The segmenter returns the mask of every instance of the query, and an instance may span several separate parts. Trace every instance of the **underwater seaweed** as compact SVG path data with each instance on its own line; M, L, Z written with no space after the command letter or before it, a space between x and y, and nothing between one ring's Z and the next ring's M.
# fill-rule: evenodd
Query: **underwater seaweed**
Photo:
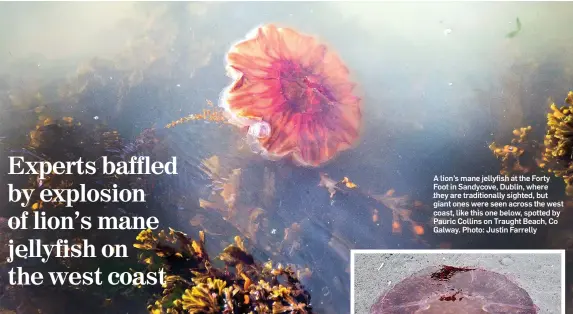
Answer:
M151 301L148 309L151 314L172 313L312 313L309 294L300 283L296 271L290 266L274 265L270 261L260 265L247 251L242 239L237 235L234 239L234 243L226 247L216 258L224 263L224 268L217 268L205 249L205 233L201 231L198 240L191 239L184 233L170 229L168 233L162 231L157 234L149 229L140 232L133 247L144 251L139 256L140 261L147 265L149 269L167 268L167 273L161 294Z
M553 103L551 105L552 112L548 113L547 118L547 123L548 129L544 141L545 149L543 153L543 162L542 166L547 168L547 171L552 173L557 177L562 177L566 185L566 192L569 196L573 194L573 100L573 93L571 90L565 100L566 105L559 108Z
M359 195L368 200L373 200L373 207L371 211L372 217L372 222L379 225L380 213L379 208L388 209L392 217L392 222L391 226L393 234L402 234L402 224L409 224L413 237L419 237L425 234L425 230L424 226L412 217L413 209L418 209L423 206L421 202L417 201L413 201L407 196L394 196L395 190L391 189L383 194L375 194L360 190L358 186L347 177L345 177L341 180L337 181L331 178L325 173L320 173L320 179L319 186L323 187L327 189L332 199L337 192L345 194L351 193Z
M536 141L529 140L529 135L532 130L531 126L528 126L513 130L514 137L511 141L511 144L501 146L494 142L489 145L489 148L496 157L500 160L502 169L500 171L501 174L506 175L517 173L527 173L539 165L539 159L530 154L535 151L539 145Z
M506 35L506 38L513 38L517 36L521 31L522 30L522 26L521 22L519 18L516 18L516 29L510 32Z
M550 111L547 115L547 130L542 144L528 138L532 130L531 126L519 128L513 131L514 138L510 145L498 146L495 142L491 143L489 147L492 152L501 162L502 169L500 173L505 175L515 173L526 173L538 169L543 169L557 177L562 178L566 186L566 191L567 195L573 195L573 92L570 91L565 100L566 105L558 107L554 102L550 104Z
M171 122L164 127L168 129L178 125L184 123L191 121L199 121L197 120L224 123L228 123L228 120L223 111L219 109L203 109L202 113L196 114L191 114ZM209 100L207 100L207 104L211 107L213 107L213 103Z

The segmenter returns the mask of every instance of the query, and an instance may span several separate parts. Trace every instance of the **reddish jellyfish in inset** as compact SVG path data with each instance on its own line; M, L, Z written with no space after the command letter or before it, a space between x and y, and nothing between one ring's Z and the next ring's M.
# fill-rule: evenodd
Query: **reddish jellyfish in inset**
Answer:
M358 139L361 122L361 99L353 93L355 86L349 79L349 71L337 55L313 37L301 34L289 28L281 28L274 25L265 25L258 28L244 40L232 46L227 55L227 72L234 82L222 92L221 105L225 110L231 123L247 130L246 135L251 148L265 157L274 160L289 156L299 165L313 167L320 166L333 158L340 152L351 148Z
M447 266L440 267L428 267L399 282L391 289L379 297L370 310L370 314L484 314L488 313L503 314L538 314L538 309L527 292L502 274L482 269Z

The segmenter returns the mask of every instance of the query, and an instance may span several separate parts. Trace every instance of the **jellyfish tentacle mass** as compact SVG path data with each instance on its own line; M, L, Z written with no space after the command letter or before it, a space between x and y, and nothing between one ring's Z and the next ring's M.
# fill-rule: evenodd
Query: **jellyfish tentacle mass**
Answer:
M226 111L230 122L240 127L251 127L262 120L269 125L269 132L267 136L256 137L262 155L270 159L278 159L289 156L300 166L317 167L329 161L339 153L352 147L359 137L362 114L361 109L361 99L353 93L355 86L349 79L349 71L337 55L313 37L301 34L289 28L281 28L274 25L265 25L258 28L244 40L232 46L227 55L227 72L234 82L222 92L221 105Z

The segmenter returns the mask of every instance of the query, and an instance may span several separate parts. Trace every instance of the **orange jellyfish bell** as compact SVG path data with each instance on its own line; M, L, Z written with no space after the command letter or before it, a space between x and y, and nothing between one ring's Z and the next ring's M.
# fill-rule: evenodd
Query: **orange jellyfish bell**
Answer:
M261 154L271 159L278 159L290 155L297 164L305 166L316 167L332 159L338 152L351 148L358 138L361 121L361 99L353 94L355 84L349 81L349 71L336 54L310 36L301 34L289 28L280 28L273 25L265 25L255 30L253 35L233 46L227 54L227 70L234 81L223 93L221 99L221 106L225 108L230 122L240 127L250 127L248 133L259 146Z

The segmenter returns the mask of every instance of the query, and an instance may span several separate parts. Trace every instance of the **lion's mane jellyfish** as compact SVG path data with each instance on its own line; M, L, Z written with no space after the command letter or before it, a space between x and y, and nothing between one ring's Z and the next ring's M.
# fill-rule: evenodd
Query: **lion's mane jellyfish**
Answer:
M450 266L441 266L440 268L428 267L397 283L391 290L380 296L370 310L370 314L457 314L461 313L472 314L492 313L501 314L535 314L538 310L527 292L503 275L495 272L473 268L461 268Z
M339 152L349 148L358 140L361 121L361 99L353 94L355 84L349 81L349 71L336 54L310 36L301 34L289 28L280 28L273 25L263 25L245 40L233 45L227 55L227 70L234 82L222 92L221 105L225 110L231 123L239 127L248 129L247 137L251 144L256 144L255 151L270 159L274 160L290 155L296 163L303 166L316 167L332 159Z

